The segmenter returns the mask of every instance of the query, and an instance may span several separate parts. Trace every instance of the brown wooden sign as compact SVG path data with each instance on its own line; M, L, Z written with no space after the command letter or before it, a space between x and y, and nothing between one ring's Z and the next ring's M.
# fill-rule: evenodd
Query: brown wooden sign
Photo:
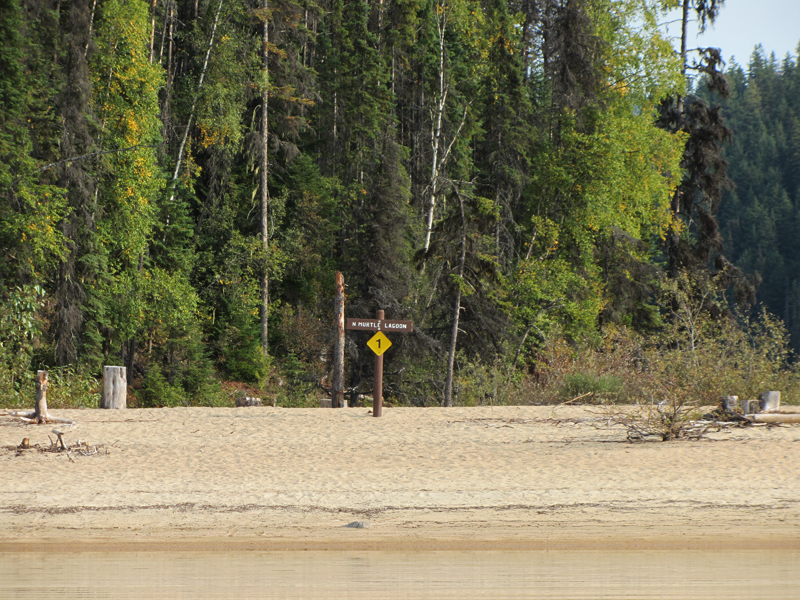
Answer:
M376 319L360 318L350 318L344 319L345 328L349 330L357 330L376 331L377 333L369 340L368 345L375 353L374 381L373 386L373 416L378 417L382 416L383 395L383 353L392 345L390 340L383 334L388 332L405 333L413 332L413 322L405 320L386 320L384 310L376 310ZM338 314L338 319L343 319L343 311ZM336 320L341 328L341 320ZM342 309L344 304L342 299L341 305ZM337 286L337 297L339 292Z
M408 333L413 332L413 322L406 320L392 320L370 319L346 318L346 329L351 330L364 330L403 333Z

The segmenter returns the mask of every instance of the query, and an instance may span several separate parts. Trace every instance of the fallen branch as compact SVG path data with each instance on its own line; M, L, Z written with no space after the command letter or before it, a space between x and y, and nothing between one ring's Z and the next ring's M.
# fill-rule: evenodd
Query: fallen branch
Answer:
M5 413L3 416L13 417L25 423L31 424L56 423L63 423L71 426L76 423L72 420L55 417L48 413L46 413L45 418L46 421L39 421L35 412L12 412L10 413Z

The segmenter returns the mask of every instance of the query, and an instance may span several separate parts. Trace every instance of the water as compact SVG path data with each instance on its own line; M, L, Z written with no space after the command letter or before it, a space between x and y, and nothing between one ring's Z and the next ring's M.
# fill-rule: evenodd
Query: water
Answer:
M634 599L796 599L800 598L800 551L650 551L632 552L568 551L394 552L364 551L288 552L228 551L224 552L0 553L0 596L3 600L74 599L234 599L397 600L547 599L551 598Z

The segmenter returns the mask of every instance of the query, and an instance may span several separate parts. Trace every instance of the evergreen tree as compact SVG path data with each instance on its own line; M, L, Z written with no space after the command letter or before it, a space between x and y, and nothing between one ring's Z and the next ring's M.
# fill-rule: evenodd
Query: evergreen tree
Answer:
M752 279L760 282L756 297L769 311L782 319L792 337L792 344L797 347L800 328L797 311L799 287L795 275L799 267L796 243L800 222L797 204L800 194L795 184L798 106L795 100L793 83L797 71L795 59L789 56L780 65L774 56L768 58L758 46L752 55L747 71L734 62L725 73L731 83L731 96L721 102L726 120L734 133L733 143L724 150L735 188L725 192L719 216L720 227L731 261Z
M691 279L702 280L710 276L721 291L735 285L737 296L742 304L752 303L753 289L751 282L723 255L723 240L720 234L717 215L724 190L732 186L727 171L727 163L722 155L723 145L731 141L731 130L726 126L719 106L710 105L696 94L690 93L685 96L680 94L663 100L661 104L658 125L668 131L686 133L686 146L681 164L684 176L673 197L672 203L673 223L666 237L666 249L669 276L674 280L682 273L688 273ZM729 93L728 82L721 71L722 61L719 49L713 48L698 49L699 59L689 65L687 45L688 18L691 11L695 13L702 31L715 20L723 4L722 0L682 0L681 57L684 72L695 71L702 75L704 84L712 94L725 98Z

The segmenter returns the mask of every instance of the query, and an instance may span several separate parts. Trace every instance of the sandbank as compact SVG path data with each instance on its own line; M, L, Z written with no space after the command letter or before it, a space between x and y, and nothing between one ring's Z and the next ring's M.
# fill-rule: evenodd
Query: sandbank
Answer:
M385 408L382 418L373 418L368 408L329 409L247 408L180 408L117 410L55 410L54 415L75 420L76 427L63 429L68 446L83 440L85 452L49 452L53 426L24 425L0 418L0 551L146 550L345 550L738 549L800 549L800 426L767 426L727 429L699 441L628 443L623 428L598 421L598 407ZM26 436L33 449L16 450ZM346 527L356 521L366 527Z

